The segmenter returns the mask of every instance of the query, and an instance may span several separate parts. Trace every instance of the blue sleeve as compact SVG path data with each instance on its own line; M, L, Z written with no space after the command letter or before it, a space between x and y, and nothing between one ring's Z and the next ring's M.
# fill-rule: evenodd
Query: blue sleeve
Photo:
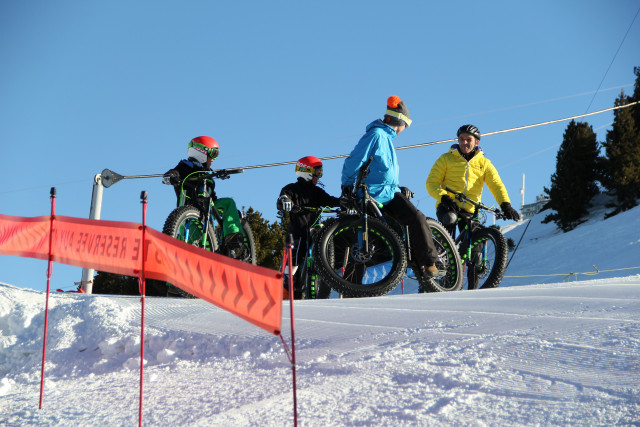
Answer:
M341 182L343 186L352 186L356 181L360 167L364 164L371 150L372 145L376 144L379 137L373 132L370 134L365 134L360 140L349 156L345 160L343 165Z

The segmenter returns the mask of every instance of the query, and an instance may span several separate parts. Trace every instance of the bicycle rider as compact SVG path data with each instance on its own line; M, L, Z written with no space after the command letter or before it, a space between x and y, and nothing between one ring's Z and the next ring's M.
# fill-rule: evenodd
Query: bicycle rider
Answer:
M433 237L424 215L409 200L410 191L405 187L399 187L399 167L393 143L394 138L410 126L409 110L401 99L395 95L388 98L386 111L383 119L375 120L367 126L366 131L343 164L342 175L342 198L346 200L353 197L352 189L360 168L369 158L373 157L368 176L363 180L368 186L370 194L382 207L382 213L393 218L403 225L408 225L412 244L413 258L419 266L422 277L438 277L438 270L435 264L438 259L438 254L433 241Z
M294 297L299 299L302 295L302 284L298 284L300 278L295 274L300 263L304 261L305 256L311 243L310 226L316 221L318 214L302 211L292 211L293 207L339 207L340 199L332 196L317 185L323 173L323 166L321 160L313 156L307 156L298 160L295 167L295 172L298 177L296 182L289 184L282 188L277 203L277 210L290 212L290 220L287 233L293 235L294 243L294 249L292 262L294 277ZM288 297L286 288L284 298Z
M469 123L460 127L457 132L458 142L450 147L449 151L439 157L431 168L426 183L426 188L429 194L436 199L436 212L438 220L442 223L453 237L455 232L455 225L459 215L468 219L472 218L475 206L452 199L445 190L447 186L453 190L463 193L475 202L480 202L485 183L501 207L506 219L518 221L520 217L518 212L511 206L509 196L497 170L485 155L479 144L481 135L477 127Z
M210 172L212 163L219 156L219 144L215 139L208 136L199 136L188 142L188 158L182 160L172 169L163 174L163 184L173 185L177 198L177 206L186 205L191 205L202 208L197 201L204 195L199 194L198 182L186 180L183 184L183 180L193 173L201 171ZM223 245L227 252L245 248L245 235L235 201L231 198L217 198L214 190L215 182L212 182L210 199L215 201L215 206L220 213L223 220L222 224L224 239ZM184 201L183 196L181 188L185 190ZM209 198L205 196L208 204Z

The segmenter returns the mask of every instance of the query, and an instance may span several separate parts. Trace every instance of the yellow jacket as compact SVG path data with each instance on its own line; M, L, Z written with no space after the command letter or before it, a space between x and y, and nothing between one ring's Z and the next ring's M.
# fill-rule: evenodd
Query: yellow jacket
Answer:
M439 157L431 169L426 182L426 188L429 194L437 200L436 207L440 204L441 196L448 193L444 190L447 186L453 190L464 193L468 198L480 203L485 182L498 203L510 202L507 191L496 169L489 159L485 157L480 148L471 160L467 161L458 150L456 144L446 153ZM465 204L456 200L451 193L447 194L465 210L472 213L475 207L469 203Z

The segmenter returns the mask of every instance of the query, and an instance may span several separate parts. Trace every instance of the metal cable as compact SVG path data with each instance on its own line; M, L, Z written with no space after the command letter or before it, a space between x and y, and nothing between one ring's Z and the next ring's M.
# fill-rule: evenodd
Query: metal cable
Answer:
M628 104L609 108L590 113L583 114L561 119L553 120L535 124L523 126L502 130L490 132L482 134L482 137L522 130L541 126L575 119L600 114L606 112L629 107L639 104L640 101L636 101ZM398 147L394 148L397 150L402 150L430 146L450 142L457 141L457 138L443 140ZM243 169L253 169L279 166L295 164L298 161L288 161L286 162L272 163L268 164L240 167ZM341 155L330 156L318 158L321 160L329 160L348 157L348 154L343 154Z
M592 104L602 85L621 48L638 15L640 12L640 7L634 17L623 38L619 45L617 50L612 59L601 81L590 102L586 110L588 112Z

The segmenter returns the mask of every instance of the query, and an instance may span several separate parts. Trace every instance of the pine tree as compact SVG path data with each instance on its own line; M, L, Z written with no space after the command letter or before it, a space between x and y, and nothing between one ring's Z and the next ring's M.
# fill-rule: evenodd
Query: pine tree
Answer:
M545 222L553 221L565 232L574 228L582 222L582 218L587 214L593 197L599 192L596 182L597 175L599 148L596 137L591 126L587 123L571 121L564 134L563 142L557 154L556 171L552 176L550 189L543 189L550 196L549 207L555 212L545 217Z
M264 267L275 269L280 269L282 257L284 240L284 230L278 220L271 223L263 218L262 214L251 207L245 213L245 217L253 232L255 241L257 264Z
M634 73L636 77L633 96L632 101L640 102L640 67L634 67ZM634 119L636 130L640 131L640 104L630 107L632 110L632 115Z
M606 140L603 144L607 158L603 163L603 184L608 190L612 190L616 196L615 210L607 216L611 216L636 206L640 195L640 130L634 118L634 107L614 110L614 120L612 129L607 132ZM615 101L615 106L626 105L634 100L623 93ZM638 87L640 76L635 83ZM636 73L640 72L636 66ZM640 92L637 86L635 91Z
M93 294L106 294L129 295L140 295L139 284L139 280L137 277L127 276L106 272L98 271L94 278L92 289ZM167 287L165 282L156 280L147 279L145 282L145 295L150 296L166 296L167 292Z

